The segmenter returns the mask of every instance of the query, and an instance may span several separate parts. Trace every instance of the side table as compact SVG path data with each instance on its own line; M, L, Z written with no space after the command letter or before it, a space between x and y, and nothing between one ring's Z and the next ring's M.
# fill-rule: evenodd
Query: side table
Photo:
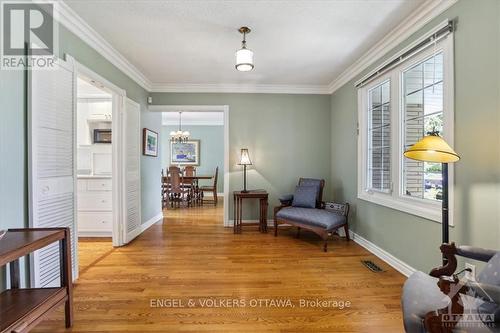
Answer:
M237 191L233 191L234 207L234 223L233 230L234 234L242 232L242 207L243 199L259 199L260 206L259 231L265 233L267 232L267 221L268 199L268 195L267 191L263 190L251 190L247 192ZM256 225L256 223L248 223L247 225Z

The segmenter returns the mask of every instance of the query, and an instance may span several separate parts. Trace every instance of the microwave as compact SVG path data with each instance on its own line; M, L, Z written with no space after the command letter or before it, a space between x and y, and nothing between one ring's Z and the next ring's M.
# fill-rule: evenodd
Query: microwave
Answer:
M112 133L111 129L94 129L94 143L111 143L112 141Z

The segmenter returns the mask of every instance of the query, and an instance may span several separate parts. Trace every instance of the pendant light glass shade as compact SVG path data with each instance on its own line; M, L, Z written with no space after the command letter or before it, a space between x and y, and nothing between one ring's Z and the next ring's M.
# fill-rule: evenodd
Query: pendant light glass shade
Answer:
M253 59L253 51L250 50L245 48L242 48L236 52L236 66L235 66L238 71L250 71L254 68Z
M240 49L236 52L236 63L235 68L239 71L244 71L242 72L250 71L254 68L253 51L246 48L246 34L250 33L251 29L247 27L242 27L238 30L243 36L242 45Z
M411 159L420 161L440 163L450 163L457 162L460 158L458 154L447 144L445 140L438 135L432 134L424 137L404 152L404 156Z

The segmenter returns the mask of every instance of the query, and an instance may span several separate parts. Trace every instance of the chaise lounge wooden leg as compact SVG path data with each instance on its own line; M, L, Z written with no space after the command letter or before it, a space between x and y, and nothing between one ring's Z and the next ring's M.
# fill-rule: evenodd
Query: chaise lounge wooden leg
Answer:
M345 236L347 241L350 241L350 238L348 226L346 223L344 226Z
M328 247L327 239L324 240L323 251L326 252L327 252L327 245Z
M300 232L301 228L299 227L298 226L297 231L296 237L299 238L300 236Z
M278 233L278 225L276 217L274 219L274 236L277 237Z

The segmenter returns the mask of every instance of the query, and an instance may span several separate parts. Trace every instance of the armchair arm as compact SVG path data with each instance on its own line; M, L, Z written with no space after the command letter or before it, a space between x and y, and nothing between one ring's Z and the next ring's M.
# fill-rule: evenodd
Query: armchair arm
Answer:
M485 262L487 262L498 252L494 250L493 250L476 247L470 246L458 246L456 249L456 254L460 256L468 258Z

